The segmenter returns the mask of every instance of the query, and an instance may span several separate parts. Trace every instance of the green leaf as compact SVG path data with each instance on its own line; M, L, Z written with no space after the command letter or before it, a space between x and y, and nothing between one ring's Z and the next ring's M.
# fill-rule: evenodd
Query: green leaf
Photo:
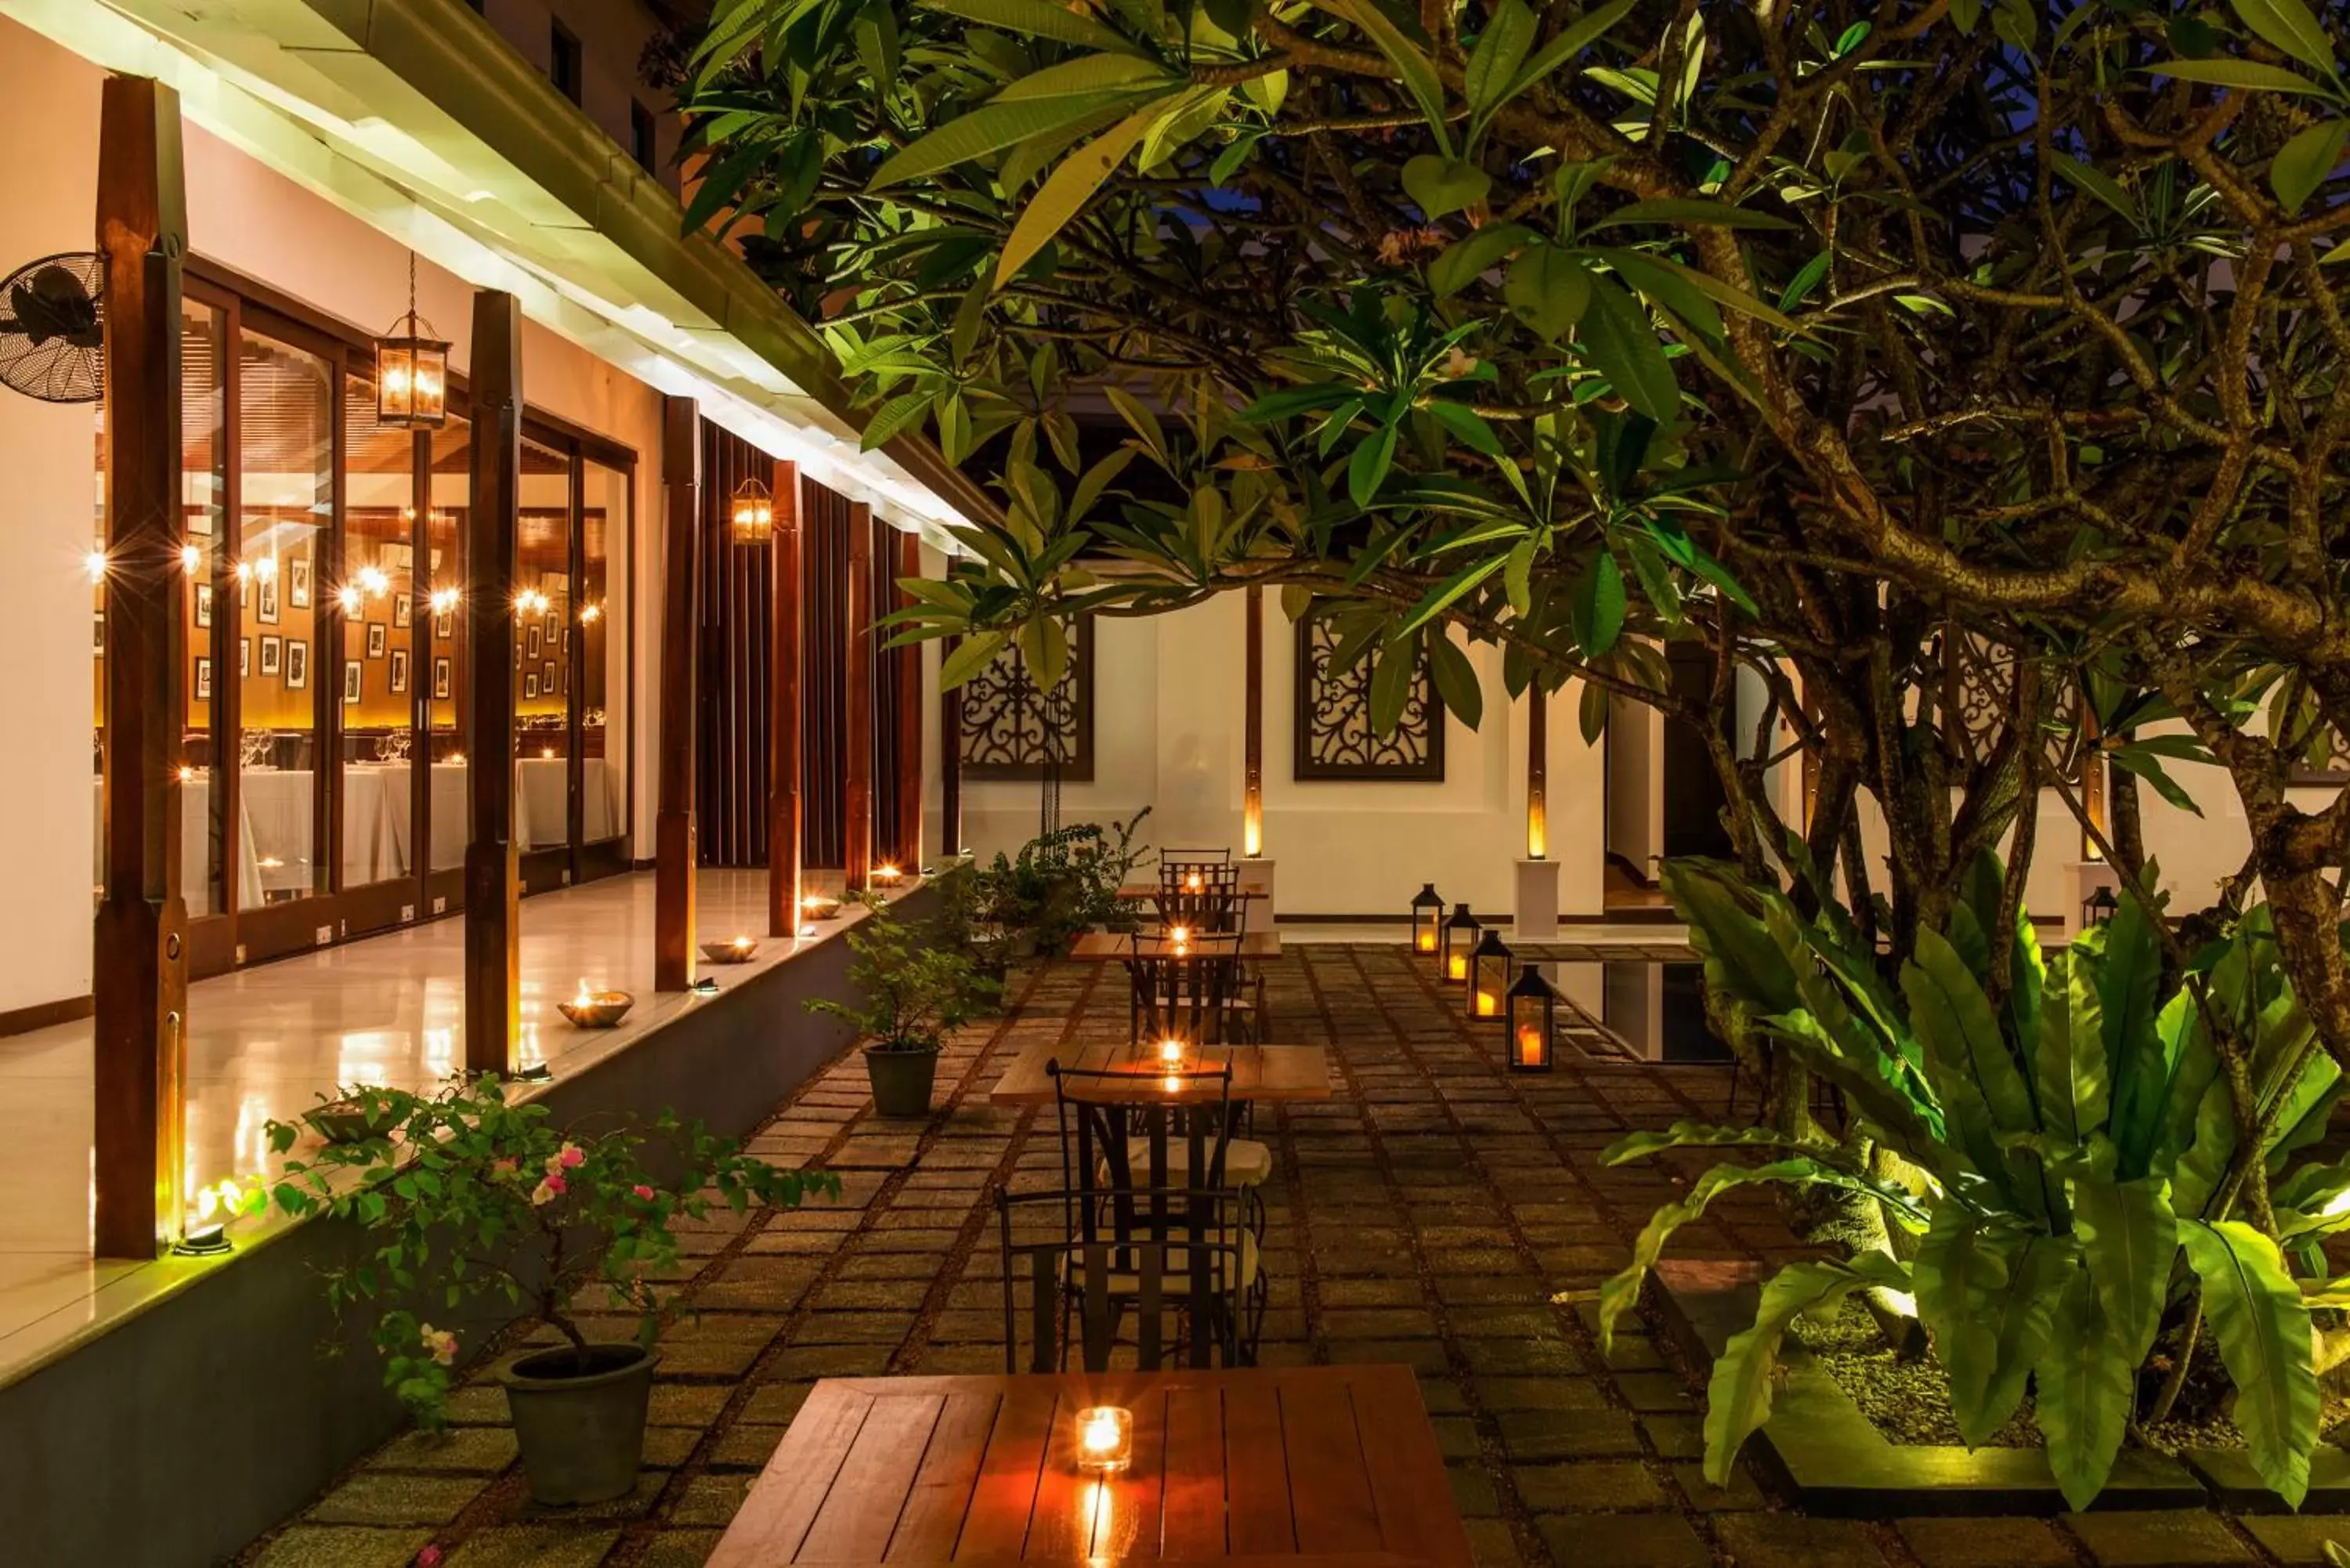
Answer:
M939 677L941 690L953 690L969 680L994 659L1010 640L1009 634L1000 629L973 634L962 642L942 662Z
M2083 1262L2092 1279L2103 1322L2132 1367L2143 1362L2158 1330L2178 1241L2177 1219L2170 1204L2168 1181L2157 1177L2118 1182L2083 1173L2067 1182L2067 1192Z
M1603 216L1588 226L1593 231L1629 223L1653 223L1678 227L1703 225L1739 229L1791 230L1798 225L1787 219L1719 202L1691 198L1662 198L1632 202Z
M1951 1406L1962 1439L1970 1449L1981 1446L2012 1417L2022 1400L2028 1376L2048 1348L2049 1334L2072 1257L2067 1244L2035 1231L1946 1199L1936 1205L1929 1231L1919 1243L1912 1269L1919 1315L1950 1376Z
M1581 341L1594 366L1607 379L1616 392L1638 411L1662 424L1674 419L1679 411L1679 389L1648 314L1617 283L1603 276L1591 279L1591 298L1579 327Z
M1003 30L1098 49L1149 57L1145 48L1085 14L1045 0L920 0L923 6Z
M2333 36L2300 0L2230 0L2239 18L2258 36L2286 54L2313 67L2331 74L2335 67Z
M1808 1158L1757 1165L1716 1165L1692 1182L1685 1197L1654 1210L1635 1242L1631 1259L1627 1267L1602 1283L1599 1294L1598 1332L1603 1350L1612 1346L1612 1330L1617 1320L1637 1303L1641 1287L1675 1231L1702 1217L1711 1201L1724 1192L1757 1183L1800 1180L1823 1168Z
M1823 249L1794 275L1777 302L1778 307L1783 313L1792 311L1825 278L1832 261L1832 253Z
M1422 153L1406 161L1400 178L1405 190L1419 206L1429 222L1483 201L1491 190L1492 177L1472 162ZM1367 5L1375 0L1362 0Z
M2095 197L2123 218L2135 225L2142 221L2142 214L2137 203L2128 192L2108 176L2093 166L2062 153L2054 156L2054 168L2063 178Z
M1929 1080L1967 1156L1981 1173L2005 1187L2012 1201L2030 1209L2037 1207L2035 1158L2023 1149L2004 1150L2002 1141L2038 1130L2030 1093L1981 987L1950 940L1930 929L1919 931L1913 959L1902 968L1900 982L1925 1058Z
M2202 60L2170 60L2145 69L2155 75L2243 90L2259 90L2320 95L2324 89L2305 78L2282 68L2248 60L2227 58Z
M1851 1265L1824 1260L1789 1264L1764 1283L1754 1324L1730 1338L1708 1381L1703 1472L1715 1486L1727 1486L1739 1448L1769 1417L1777 1379L1778 1355L1787 1329L1803 1314L1823 1310L1862 1285L1907 1283L1898 1265L1881 1254L1869 1253L1856 1259Z
M1365 34L1397 69L1399 79L1422 113L1443 157L1453 157L1453 146L1447 120L1443 86L1429 58L1381 9L1378 0L1326 0L1326 7Z
M2160 952L2158 940L2135 896L2124 890L2116 914L2106 927L2098 984L2104 1049L2110 1088L2108 1132L2117 1149L2116 1175L2126 1179L2145 1174L2158 1131L2177 1055L2166 1047L2157 1030Z
M1467 654L1446 636L1440 627L1433 629L1427 639L1436 687L1445 707L1472 731L1477 728L1482 721L1482 692L1476 671Z
M1536 238L1534 231L1520 223L1497 223L1480 228L1465 238L1452 244L1428 264L1427 274L1431 290L1440 298L1452 296L1476 280L1512 250Z
M1042 67L1011 82L988 101L999 104L1026 99L1084 94L1094 95L1108 89L1121 89L1147 83L1162 83L1171 86L1186 85L1181 78L1173 78L1153 61L1126 54L1096 54L1066 60Z
M2304 128L2287 141L2272 160L2269 182L2286 213L2296 213L2341 163L2345 140L2350 140L2350 119L2334 119Z
M1473 115L1485 116L1501 104L1514 81L1540 26L1534 13L1521 0L1499 0L1464 68L1463 94Z
M1576 577L1570 611L1575 637L1586 659L1601 659L1614 649L1624 627L1628 602L1620 570L1611 553L1603 548L1595 555L1589 566Z
M1062 161L1026 205L1007 240L994 274L993 287L1000 289L1073 219L1149 130L1167 100L1155 99Z
M1555 341L1581 319L1592 298L1594 276L1577 257L1545 244L1526 251L1508 268L1503 289L1504 299L1517 317L1546 341Z
M2100 995L2096 988L2096 971L2081 947L2052 954L2039 1015L2039 1026L2033 1064L2034 1091L2043 1126L2052 1137L2077 1145L2106 1126L2108 1089Z
M2056 1307L2045 1353L2033 1368L2034 1416L2044 1435L2050 1467L2068 1503L2075 1511L2086 1510L2106 1481L2133 1414L2136 1376L2142 1356L2130 1355L2103 1315L2090 1268L2080 1263L2070 1270Z
M2290 1508L2299 1509L2308 1486L2311 1458L2320 1436L2320 1391L2312 1363L2313 1335L2309 1310L2273 1242L2247 1223L2189 1221L2178 1231L2191 1266L2201 1282L2205 1314L2237 1394L2232 1417L2243 1432L2254 1468Z
M951 120L891 156L873 175L867 188L876 191L929 176L1035 137L1049 133L1106 108L1126 103L1139 95L1124 90L984 104Z
M1636 0L1611 0L1610 4L1584 13L1528 58L1520 72L1502 96L1503 103L1551 74L1574 57L1578 56L1631 10Z
M1765 1015L1791 1013L1804 1006L1791 957L1773 938L1769 929L1746 906L1751 894L1731 868L1693 859L1666 860L1660 871L1660 882L1677 913L1689 928L1691 943L1707 961L1707 981Z
M1392 425L1384 425L1363 439L1349 460L1347 473L1350 498L1357 507L1367 507L1389 471L1398 438L1397 429Z
M1378 652L1371 682L1369 720L1374 732L1382 735L1391 734L1419 685L1420 653L1417 639L1382 645Z
M1498 460L1504 456L1504 449L1491 425L1471 409L1463 404L1441 399L1431 399L1424 407L1426 412L1443 425L1450 433L1472 451Z

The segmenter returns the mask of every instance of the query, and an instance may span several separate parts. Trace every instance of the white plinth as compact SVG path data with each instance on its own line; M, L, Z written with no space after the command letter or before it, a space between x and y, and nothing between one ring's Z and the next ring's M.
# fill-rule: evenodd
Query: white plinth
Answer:
M1515 862L1513 933L1519 940L1547 940L1556 939L1559 928L1561 864L1556 861L1523 859Z
M2066 868L2069 898L2063 912L2064 931L2068 941L2078 935L2083 926L2083 909L2090 896L2101 888L2119 895L2120 878L2109 863L2099 861L2072 863Z
M1239 886L1243 892L1263 895L1263 908L1249 911L1253 928L1262 920L1263 928L1269 929L1274 904L1275 861L1270 857L1243 858L1236 862L1239 867Z

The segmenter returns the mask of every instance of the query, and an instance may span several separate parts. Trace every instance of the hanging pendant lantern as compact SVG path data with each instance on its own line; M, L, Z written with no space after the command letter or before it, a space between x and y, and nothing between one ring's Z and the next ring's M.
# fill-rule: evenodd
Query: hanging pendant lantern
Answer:
M432 327L418 316L415 306L415 256L410 254L409 309L388 335L376 338L374 345L379 424L394 428L440 429L446 420L447 359L450 344L431 336Z
M772 493L764 483L754 477L745 479L733 494L731 518L731 536L735 545L743 546L764 546L772 540L775 527L775 509Z

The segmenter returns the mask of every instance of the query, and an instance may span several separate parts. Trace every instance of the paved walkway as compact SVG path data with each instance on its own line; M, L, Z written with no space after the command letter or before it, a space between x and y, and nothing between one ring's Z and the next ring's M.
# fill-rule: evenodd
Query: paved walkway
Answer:
M1267 1363L1394 1361L1417 1368L1481 1563L1503 1568L1605 1568L1732 1563L1746 1568L2138 1565L2314 1561L2326 1534L2350 1542L2350 1520L2230 1520L2209 1513L1856 1523L1806 1519L1773 1507L1744 1477L1725 1491L1702 1482L1698 1403L1651 1340L1627 1332L1604 1361L1589 1325L1590 1302L1651 1209L1675 1190L1666 1168L1600 1168L1596 1153L1623 1130L1719 1112L1727 1073L1566 1060L1548 1077L1503 1072L1499 1028L1465 1026L1457 1002L1399 948L1296 944L1269 972L1278 1036L1334 1044L1335 1098L1256 1119L1277 1147L1267 1252L1274 1293L1262 1354ZM480 1380L459 1394L450 1441L398 1438L240 1561L264 1568L402 1568L431 1544L452 1568L688 1568L702 1563L814 1379L829 1375L1000 1370L1002 1326L992 1189L1057 1183L1053 1114L990 1108L985 1087L1032 1042L1118 1039L1127 1025L1121 977L1065 965L1016 978L1007 1016L963 1032L941 1062L940 1109L927 1125L873 1118L859 1062L849 1054L783 1106L752 1147L843 1174L840 1202L714 1225L688 1238L698 1314L665 1339L644 1479L634 1496L598 1510L548 1512L528 1503L496 1387ZM1767 1195L1730 1194L1677 1241L1676 1252L1770 1259L1790 1248Z

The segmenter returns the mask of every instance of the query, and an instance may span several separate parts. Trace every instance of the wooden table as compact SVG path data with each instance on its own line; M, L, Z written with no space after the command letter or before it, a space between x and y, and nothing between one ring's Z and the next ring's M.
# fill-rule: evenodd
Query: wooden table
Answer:
M796 1563L1105 1563L1131 1558L1251 1565L1254 1568L1471 1568L1471 1553L1430 1424L1407 1367L1382 1365L1151 1373L872 1377L818 1382L712 1554L708 1568L775 1568ZM1083 1476L1076 1469L1076 1411L1097 1403L1124 1406L1134 1413L1133 1465L1109 1479Z
M1068 956L1072 961L1101 963L1141 960L1182 962L1274 959L1281 956L1281 941L1277 931L1256 931L1235 935L1195 934L1182 951L1162 937L1115 932L1088 932L1076 938Z
M1163 892L1171 891L1156 883L1122 885L1117 896L1121 899L1142 902L1153 901ZM1271 895L1261 888L1239 888L1226 890L1223 896L1238 900L1260 900L1269 898ZM1179 889L1171 889L1180 894L1201 896L1207 890L1202 888Z
M1137 1104L1159 1104L1169 1099L1161 1085L1163 1072L1154 1045L1097 1044L1072 1047L1039 1043L1024 1049L990 1093L990 1104L1011 1106L1050 1106L1057 1101L1055 1084L1045 1068L1055 1057L1067 1068L1133 1074L1132 1099ZM1234 1073L1229 1097L1235 1102L1284 1103L1330 1099L1326 1051L1322 1045L1267 1044L1196 1046L1187 1057L1187 1071L1213 1071L1229 1061ZM1112 1085L1092 1080L1086 1088L1088 1097L1109 1097Z

